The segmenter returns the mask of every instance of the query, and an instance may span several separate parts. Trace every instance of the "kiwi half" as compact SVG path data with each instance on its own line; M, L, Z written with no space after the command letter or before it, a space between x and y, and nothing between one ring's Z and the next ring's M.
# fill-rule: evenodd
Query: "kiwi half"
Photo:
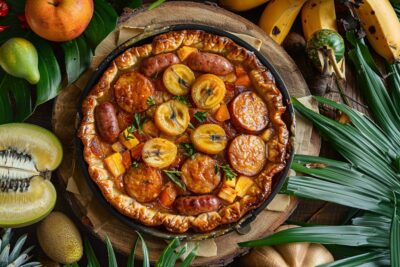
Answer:
M31 224L40 220L50 213L54 206L56 201L56 191L49 179L51 176L51 172L57 168L61 162L63 153L61 144L55 135L45 129L35 125L24 123L12 123L8 124L0 125L0 227L19 227Z

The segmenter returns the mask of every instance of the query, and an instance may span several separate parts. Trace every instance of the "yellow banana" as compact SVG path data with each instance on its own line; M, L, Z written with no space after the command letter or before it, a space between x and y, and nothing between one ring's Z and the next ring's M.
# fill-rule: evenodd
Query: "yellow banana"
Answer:
M294 22L302 7L306 0L272 0L267 6L264 11L261 17L259 22L259 26L274 40L279 44L283 42L290 30Z
M238 12L243 11L249 10L265 3L269 1L270 0L220 0L218 1L220 5L230 10Z
M368 41L377 53L383 57L390 63L392 63L400 61L400 23L392 6L389 0L364 0L358 3L354 9L360 20L363 28L367 35Z
M308 0L302 9L301 17L304 36L307 41L311 38L312 34L317 31L323 29L328 29L332 30L337 31L336 18L335 5L334 0Z

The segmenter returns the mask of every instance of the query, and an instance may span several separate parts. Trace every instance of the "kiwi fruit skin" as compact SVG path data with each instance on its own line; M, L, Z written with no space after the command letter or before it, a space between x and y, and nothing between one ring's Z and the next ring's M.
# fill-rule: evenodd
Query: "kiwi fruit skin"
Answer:
M37 228L37 238L42 249L49 258L57 262L64 264L70 264L79 261L83 254L83 248L81 235L71 219L61 212L52 212L41 222Z

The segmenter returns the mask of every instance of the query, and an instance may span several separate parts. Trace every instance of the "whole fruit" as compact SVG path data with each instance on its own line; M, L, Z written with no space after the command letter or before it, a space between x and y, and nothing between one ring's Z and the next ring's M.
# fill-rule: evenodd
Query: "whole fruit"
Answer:
M60 212L53 212L40 223L37 229L37 235L40 246L48 257L57 262L64 264L70 264L79 261L83 254L83 248L81 236L78 230L72 221L64 214Z
M60 42L72 40L79 36L87 27L93 15L94 7L93 0L27 0L25 6L25 13L27 22L32 30L37 34L47 40Z
M37 51L35 47L32 43L25 39L21 38L11 38L3 44L0 48L0 66L9 74L16 77L26 79L29 83L34 84L38 83L40 79L40 75L38 67L38 56Z

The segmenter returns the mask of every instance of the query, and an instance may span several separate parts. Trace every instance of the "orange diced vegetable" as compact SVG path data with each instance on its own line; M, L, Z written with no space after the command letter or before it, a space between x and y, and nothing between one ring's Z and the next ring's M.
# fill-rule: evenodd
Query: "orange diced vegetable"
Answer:
M187 46L183 46L183 47L177 50L177 54L180 60L180 61L184 61L191 53L199 51L198 50L198 49L193 47Z
M214 115L215 119L221 122L225 121L230 119L230 116L228 108L226 104L224 103L222 103L219 108Z
M144 143L140 143L140 144L136 146L132 149L130 150L131 154L131 157L136 160L140 159L142 152L142 148L143 150Z
M125 148L120 142L117 142L115 143L111 146L114 151L117 152L122 152L126 149Z
M134 133L129 132L128 128L127 128L120 134L119 139L120 143L122 143L127 149L131 149L140 143L139 141L134 134Z
M126 169L130 168L132 164L131 156L130 151L127 150L122 153L122 163L125 168Z
M246 74L244 75L238 76L238 77L235 82L236 87L237 86L250 87L251 85L251 81L248 75Z
M159 129L158 129L153 121L149 120L150 121L146 121L143 125L143 131L144 133L149 135L153 137L158 137L160 133Z
M233 72L230 73L224 76L220 76L221 79L225 82L230 83L234 83L236 81L237 77L235 73Z
M242 197L244 197L250 188L254 183L253 179L246 176L240 176L236 184L235 189L237 193L237 196Z
M104 161L103 161L108 171L115 177L117 177L123 174L126 170L122 162L122 155L119 153L115 153L105 158Z
M236 198L237 194L235 189L227 185L223 184L218 194L218 197L224 200L225 200L230 203L233 203Z
M161 192L159 196L159 200L160 204L166 208L171 208L171 207L174 202L176 198L178 193L177 190L174 185L170 182L169 182Z
M241 66L235 66L235 70L236 76L240 76L247 75L247 73L243 67Z

